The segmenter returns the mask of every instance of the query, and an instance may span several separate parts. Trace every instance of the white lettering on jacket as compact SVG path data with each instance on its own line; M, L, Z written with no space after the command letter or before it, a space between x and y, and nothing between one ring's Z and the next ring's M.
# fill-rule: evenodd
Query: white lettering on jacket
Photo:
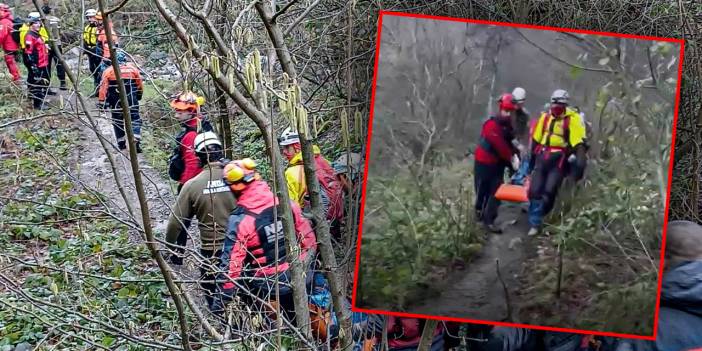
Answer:
M204 194L208 194L225 192L229 192L230 190L228 186L221 180L215 180L211 181L208 181L207 186L203 189L202 193Z

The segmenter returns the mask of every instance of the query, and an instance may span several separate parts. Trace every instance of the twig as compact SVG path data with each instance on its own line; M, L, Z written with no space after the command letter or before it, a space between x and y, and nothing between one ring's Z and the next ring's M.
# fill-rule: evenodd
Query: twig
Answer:
M511 321L512 319L512 308L508 288L501 275L500 270L499 263L499 259L496 259L496 266L497 276L500 281L504 291L505 300L507 311L507 315L505 319L507 321Z
M273 15L270 20L272 24L273 23L276 23L277 18L281 15L285 13L291 6L295 4L298 0L291 0L285 7Z
M322 1L320 0L316 0L314 3L310 4L306 10L296 19L294 21L283 33L284 36L287 36L304 18Z

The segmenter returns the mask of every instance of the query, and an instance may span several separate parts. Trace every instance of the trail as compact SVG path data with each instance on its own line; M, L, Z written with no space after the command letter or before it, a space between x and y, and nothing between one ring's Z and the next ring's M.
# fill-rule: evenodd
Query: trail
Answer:
M77 182L88 189L92 189L104 195L106 199L107 210L112 211L117 217L127 219L129 215L126 204L115 181L108 157L94 132L90 126L87 117L81 116L80 142L77 146L77 161L78 165ZM160 174L158 170L149 165L144 158L144 154L138 154L139 166L143 184L147 199L152 227L157 238L163 239L169 217L172 212L171 208L175 203L176 195L174 190ZM120 152L115 148L111 148L107 151L112 154L117 170L117 176L121 182L128 201L132 207L135 216L139 224L143 223L128 150ZM110 144L116 144L114 133L109 112L101 113L92 109L91 113L97 126L97 130ZM188 279L197 278L197 268L192 260L185 259L183 266L171 266L177 278ZM135 245L144 245L145 237L136 230L129 230L129 242ZM197 220L193 219L189 232L189 239L199 238L197 231ZM88 107L93 106L97 99L85 97L88 102ZM198 243L188 239L188 248L197 247ZM191 291L198 288L193 284L186 284L187 290ZM64 98L74 100L76 96L67 94ZM150 269L158 271L155 261ZM192 294L197 297L202 294Z
M520 304L517 294L520 287L519 278L522 273L523 265L527 258L531 241L527 235L528 225L526 217L518 204L503 203L499 210L499 215L496 222L503 230L502 234L489 234L482 251L476 259L467 265L465 270L461 270L450 273L444 280L445 284L440 295L416 306L408 308L407 312L446 317L456 317L480 320L501 321L515 321L514 317L518 315L517 308ZM508 289L511 309L511 317L509 319L504 286ZM500 274L502 281L498 278L496 261L499 261Z

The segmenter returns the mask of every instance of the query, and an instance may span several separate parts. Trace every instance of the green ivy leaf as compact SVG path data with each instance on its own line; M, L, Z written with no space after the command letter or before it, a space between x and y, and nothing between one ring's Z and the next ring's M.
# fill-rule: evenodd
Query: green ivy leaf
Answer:
M114 337L110 336L105 336L104 338L103 336L102 342L101 342L103 346L108 347L112 346L115 342L116 340Z

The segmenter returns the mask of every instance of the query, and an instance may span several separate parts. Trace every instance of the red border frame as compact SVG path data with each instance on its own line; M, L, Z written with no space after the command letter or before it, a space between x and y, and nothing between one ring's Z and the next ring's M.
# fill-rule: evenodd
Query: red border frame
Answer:
M354 286L352 297L352 311L412 318L433 319L437 320L525 328L562 332L618 337L648 340L655 340L658 328L658 318L660 306L660 298L666 241L667 224L669 219L670 194L674 161L674 156L678 117L682 74L684 55L684 39L679 39L606 32L522 24L426 15L405 13L381 10L379 14L376 41L373 82L365 160L365 169L362 190L362 198L360 219L358 232L355 269L353 282ZM501 322L437 316L359 308L355 306L360 259L362 234L362 226L365 209L367 177L370 155L372 132L372 126L374 113L379 56L379 50L382 28L382 22L385 15L392 16L439 20L524 28L609 36L669 42L680 44L680 54L678 68L678 73L669 165L667 193L662 234L662 245L661 249L656 304L654 320L654 332L652 336L627 334L574 329Z

